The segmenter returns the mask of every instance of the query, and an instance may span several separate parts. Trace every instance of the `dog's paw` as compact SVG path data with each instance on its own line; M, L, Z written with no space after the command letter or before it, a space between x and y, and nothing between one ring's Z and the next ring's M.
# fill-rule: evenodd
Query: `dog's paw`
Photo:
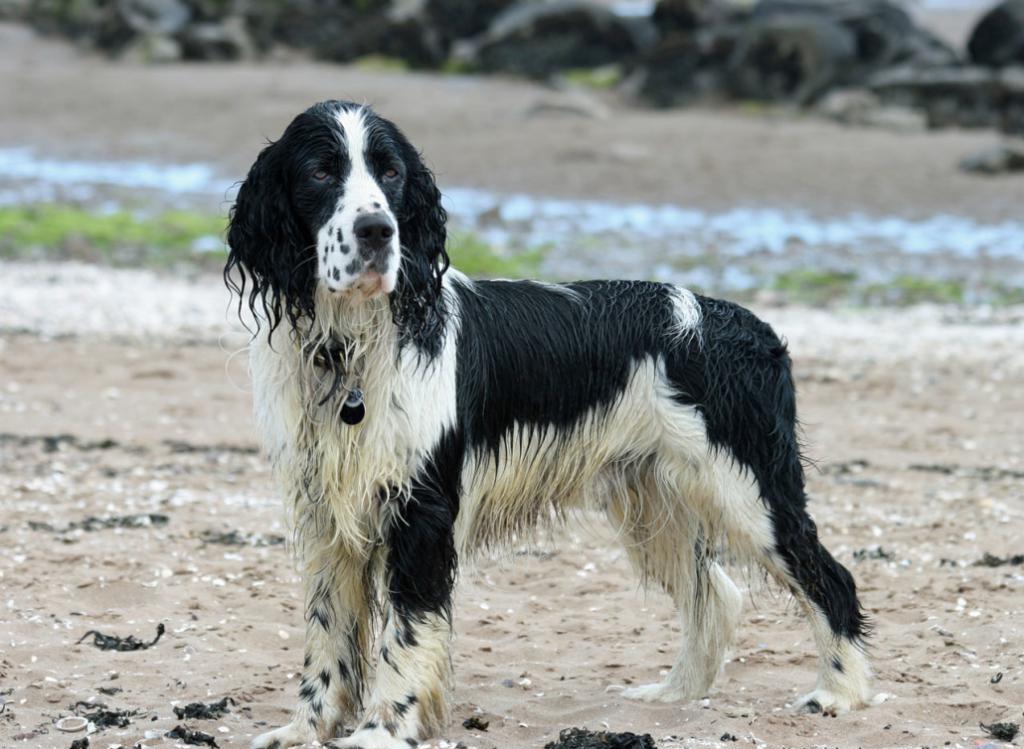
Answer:
M382 728L378 727L372 729L364 728L357 731L347 738L331 740L330 745L339 749L409 749L416 747L419 742L411 738L407 739L397 738Z
M808 694L803 696L795 703L794 708L797 712L809 714L820 714L833 717L841 715L864 705L863 700L822 688L818 688Z
M623 696L628 699L646 702L672 702L692 700L700 696L688 694L685 690L665 682L660 682L622 689Z
M314 741L317 737L311 728L291 723L282 727L258 736L252 742L251 749L286 749L293 746Z

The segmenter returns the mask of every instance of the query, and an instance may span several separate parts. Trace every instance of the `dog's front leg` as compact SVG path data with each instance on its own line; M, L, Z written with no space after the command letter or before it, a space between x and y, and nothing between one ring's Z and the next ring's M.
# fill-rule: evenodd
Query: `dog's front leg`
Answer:
M304 575L306 606L306 636L304 666L299 686L299 701L291 722L278 729L261 735L254 740L252 749L279 749L316 740L325 741L339 734L345 720L356 718L361 711L369 644L372 638L370 615L373 597L372 578L364 561L328 551L317 556Z
M456 505L434 493L421 491L414 494L389 529L385 578L387 586L384 627L379 642L375 682L366 711L355 733L335 745L365 749L407 749L421 740L437 735L447 723L447 702L452 682L450 609L456 562L452 530Z

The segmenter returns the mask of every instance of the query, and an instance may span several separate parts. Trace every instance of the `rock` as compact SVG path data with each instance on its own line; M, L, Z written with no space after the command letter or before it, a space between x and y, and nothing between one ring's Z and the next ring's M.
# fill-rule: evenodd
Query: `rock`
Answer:
M121 58L149 64L155 64L175 62L180 60L182 56L182 49L178 41L171 37L160 35L140 35L123 48L120 53Z
M1011 173L1024 172L1024 145L1013 146L1006 144L984 149L963 159L960 164L961 170L970 173L990 176Z
M390 0L362 0L358 3L341 3L334 0L254 0L252 8L245 14L257 45L263 49L274 43L280 43L296 49L310 50L318 58L341 62L350 61L365 53L360 22L385 14L391 6Z
M517 0L426 0L425 6L427 18L440 37L447 49L454 40L471 38L483 33L497 16L514 4Z
M685 31L693 31L708 22L712 14L712 0L658 0L652 15L652 21L660 33L664 35L672 32Z
M23 20L27 17L30 6L30 0L0 0L0 20Z
M725 81L729 93L736 98L790 103L805 105L812 103L833 87L849 82L847 72L856 60L856 46L853 34L836 22L818 14L791 14L753 18L745 24L727 65Z
M127 25L113 0L38 0L31 4L26 12L29 23L40 32L65 36L83 45L104 50L111 53L119 52L136 36L136 32Z
M191 19L191 9L181 0L117 0L118 11L126 24L134 31L141 34L162 35L172 35L181 31Z
M968 51L971 60L977 64L996 67L1017 63L1024 63L1024 0L1005 0L993 8L978 21L969 38Z
M415 67L426 68L437 67L447 59L448 47L435 25L428 16L427 3L418 0L406 0L397 3L386 12L359 19L355 24L357 40L354 46L357 56L378 55L400 59Z
M507 72L542 78L566 69L594 67L629 60L655 41L655 32L648 19L621 17L604 7L573 0L556 0L550 3L522 2L499 15L469 51L469 62L481 70Z
M651 49L644 53L635 69L628 77L622 88L625 94L636 97L658 107L678 106L719 96L725 88L723 81L726 62L731 56L738 33L730 27L717 27L692 33L676 32L666 35Z
M968 127L999 127L1003 124L1005 103L1002 86L997 71L979 67L918 68L906 66L880 72L870 79L869 86L885 103L919 108L925 112L930 127L937 128L953 126Z
M253 44L245 27L244 21L239 17L231 17L219 22L211 21L190 24L181 36L181 47L184 58L191 60L222 61L231 61L252 58L254 50Z
M825 116L846 125L877 128L901 132L921 132L929 126L924 112L905 106L887 106L882 104L877 95L863 89L845 89L829 93L818 105L818 111Z
M897 64L948 65L959 61L956 52L932 33L916 25L911 17L902 6L889 0L843 0L823 2L819 0L763 0L755 7L754 17L770 17L805 14L829 19L842 26L854 36L856 69L848 72L847 79L859 82L869 74L879 69Z

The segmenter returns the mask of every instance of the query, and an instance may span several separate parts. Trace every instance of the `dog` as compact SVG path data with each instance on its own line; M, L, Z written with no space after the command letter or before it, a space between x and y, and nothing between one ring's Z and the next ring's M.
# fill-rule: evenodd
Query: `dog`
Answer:
M336 739L335 746L390 749L412 746L444 729L452 680L452 594L459 560L587 509L607 514L642 579L660 585L675 601L684 631L682 649L670 673L659 683L625 689L624 697L649 701L691 700L708 694L740 618L741 594L721 566L726 559L758 565L794 596L809 620L820 657L817 685L796 705L805 711L843 712L868 703L870 671L864 647L868 626L851 574L823 547L807 510L790 356L771 328L742 307L658 282L606 281L552 284L529 281L471 280L449 265L441 194L420 155L395 124L352 102L325 101L296 116L280 138L262 150L239 190L230 218L225 279L258 323L249 351L256 421L291 517L306 599L305 660L292 722L254 739L257 749Z

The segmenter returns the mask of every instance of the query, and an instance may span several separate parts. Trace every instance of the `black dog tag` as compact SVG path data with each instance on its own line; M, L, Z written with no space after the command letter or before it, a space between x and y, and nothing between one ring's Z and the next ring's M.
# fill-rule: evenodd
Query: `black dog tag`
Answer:
M348 425L354 425L360 423L363 419L365 415L365 407L363 401L363 394L360 388L354 388L348 395L340 413L341 420Z

